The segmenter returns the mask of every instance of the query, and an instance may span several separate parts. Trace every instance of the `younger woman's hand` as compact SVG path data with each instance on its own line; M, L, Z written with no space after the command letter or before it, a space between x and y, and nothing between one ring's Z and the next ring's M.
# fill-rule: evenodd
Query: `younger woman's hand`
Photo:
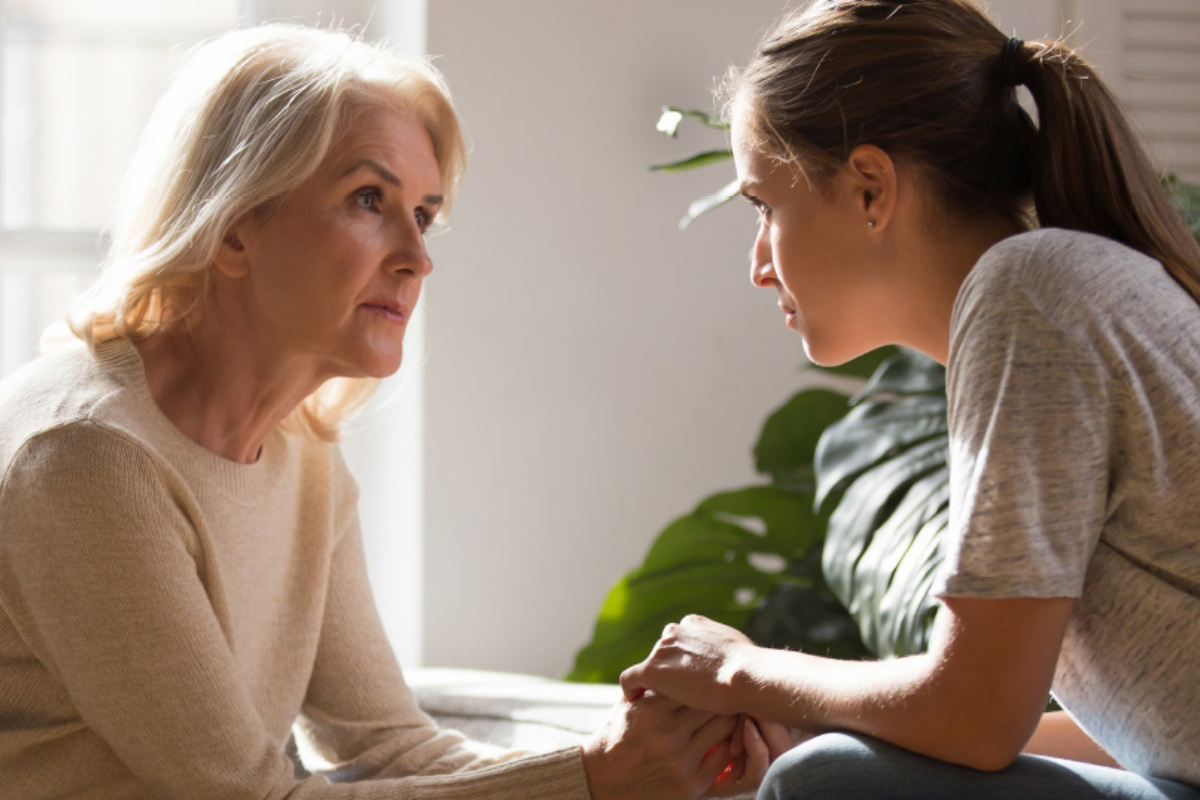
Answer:
M697 615L688 615L680 623L667 625L660 639L646 660L625 670L619 681L627 698L637 697L641 691L651 690L684 705L720 714L735 714L741 712L730 691L734 676L746 663L756 648L752 641L736 629Z
M625 699L618 704L604 726L583 745L583 763L593 800L694 800L704 795L733 760L730 740L737 724L737 717L717 715L685 707L653 692L647 692L632 700Z
M732 742L740 753L712 785L707 797L727 797L754 791L759 787L771 763L782 754L794 746L794 741L787 727L777 722L749 717L741 717L738 727L733 736Z

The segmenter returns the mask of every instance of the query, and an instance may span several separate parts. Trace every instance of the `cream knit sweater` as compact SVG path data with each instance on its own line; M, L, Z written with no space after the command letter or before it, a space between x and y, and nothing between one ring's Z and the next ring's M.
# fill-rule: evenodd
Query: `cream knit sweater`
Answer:
M383 634L370 595L355 510L356 490L336 447L275 432L255 465L230 463L189 440L164 417L149 395L137 350L120 340L98 345L94 354L77 344L33 363L0 385L0 797L7 798L489 798L589 798L578 749L525 758L491 751L435 726L417 707ZM294 727L335 768L327 774L299 778L283 748Z

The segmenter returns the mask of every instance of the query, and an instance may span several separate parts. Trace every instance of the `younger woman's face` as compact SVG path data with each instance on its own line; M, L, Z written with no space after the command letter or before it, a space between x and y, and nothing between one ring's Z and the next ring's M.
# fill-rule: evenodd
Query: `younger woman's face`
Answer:
M852 180L841 172L816 191L794 165L779 162L750 145L742 116L735 113L732 135L734 158L742 193L759 213L759 227L751 254L752 281L756 286L775 290L788 327L802 335L808 358L819 364L836 365L887 342L887 310L897 301L880 296L887 281L882 279L876 253L865 239L872 234Z

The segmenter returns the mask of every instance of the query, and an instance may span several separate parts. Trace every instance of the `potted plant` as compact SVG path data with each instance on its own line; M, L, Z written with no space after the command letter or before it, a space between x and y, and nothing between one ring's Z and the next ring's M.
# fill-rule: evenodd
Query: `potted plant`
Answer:
M826 372L862 377L866 384L854 395L820 387L798 392L766 419L752 454L763 483L709 496L658 534L641 566L625 575L610 592L598 615L593 638L578 654L568 680L613 682L624 668L646 656L665 624L690 613L702 614L740 629L760 645L804 650L842 658L901 656L925 649L938 605L929 592L939 565L949 510L948 435L944 367L917 352L887 348ZM1200 243L1200 187L1167 175L1163 186ZM672 137L686 118L719 130L727 126L707 113L666 108L657 128ZM736 181L690 205L681 228L736 196ZM653 168L674 172L726 161L732 156L726 147Z

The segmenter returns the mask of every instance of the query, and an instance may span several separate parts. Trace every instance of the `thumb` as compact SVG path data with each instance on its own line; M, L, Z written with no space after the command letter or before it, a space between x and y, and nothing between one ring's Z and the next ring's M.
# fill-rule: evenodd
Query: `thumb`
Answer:
M643 664L638 664L624 670L619 679L620 685L626 700L631 702L640 698L644 693L646 689L642 682L642 676L644 669Z

